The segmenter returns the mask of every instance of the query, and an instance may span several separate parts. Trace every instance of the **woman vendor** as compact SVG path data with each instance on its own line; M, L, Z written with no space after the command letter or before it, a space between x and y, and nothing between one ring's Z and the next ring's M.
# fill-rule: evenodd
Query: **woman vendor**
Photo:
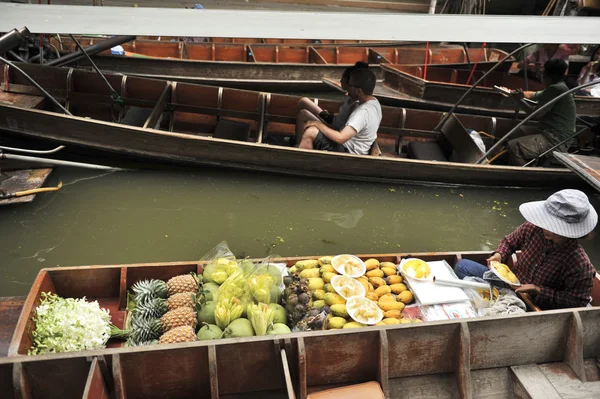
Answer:
M521 256L512 269L522 284L516 291L530 294L537 305L543 309L571 308L587 306L590 301L594 277L596 272L586 253L576 240L590 234L597 224L597 213L584 193L578 190L566 189L551 195L547 200L524 203L518 208L527 221L501 241L495 253L487 260L488 266L464 259L457 262L455 269L457 276L462 279L467 276L483 277L492 261L506 263L512 254L521 249Z

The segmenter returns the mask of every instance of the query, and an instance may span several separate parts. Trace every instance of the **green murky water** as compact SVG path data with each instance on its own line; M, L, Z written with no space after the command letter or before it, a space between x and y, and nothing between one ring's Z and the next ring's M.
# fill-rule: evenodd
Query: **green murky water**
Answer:
M227 240L232 250L239 256L262 257L271 252L284 256L348 253L379 253L460 250L493 250L500 239L523 221L517 209L519 204L526 201L544 199L552 192L539 190L460 189L293 178L273 175L216 170L199 171L146 171L106 173L92 171L58 168L52 174L46 185L54 185L61 179L65 184L59 192L40 195L31 204L0 208L0 296L25 295L39 270L43 267L190 260L198 259L221 240ZM600 239L583 242L593 262L600 266ZM600 197L590 191L593 204L600 210Z

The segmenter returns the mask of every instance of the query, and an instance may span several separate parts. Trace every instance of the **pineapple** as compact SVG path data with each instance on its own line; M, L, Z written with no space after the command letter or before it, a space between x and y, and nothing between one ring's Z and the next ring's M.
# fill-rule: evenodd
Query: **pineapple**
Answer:
M145 303L142 303L136 306L132 311L132 315L136 318L159 318L165 314L167 310L167 300L160 298L154 298Z
M168 280L166 284L167 286L168 295L171 296L178 293L191 292L197 292L199 288L199 283L198 279L196 275L192 273L184 275L176 276Z
M170 343L174 343L189 342L196 341L196 336L194 328L186 325L186 326L177 327L170 330L162 335L159 340L160 344Z
M182 293L178 293L171 296L167 299L167 310L173 310L180 307L185 307L194 308L196 301L196 294L193 292L184 292Z
M188 307L182 307L169 311L163 316L161 317L160 322L162 327L164 331L168 331L175 328L183 326L189 326L194 329L197 324L197 313L192 309Z
M141 345L143 342L147 342L158 339L163 332L163 329L159 319L149 318L145 318L137 317L132 320L129 330L130 330L130 340L137 345Z
M130 338L125 342L125 346L130 347L140 346L155 345L159 343L159 341L155 339L150 341L142 341L138 342L134 341Z
M151 280L142 280L135 283L131 288L134 294L134 299L137 304L141 304L146 303L155 298L167 298L167 284L161 280L153 279Z

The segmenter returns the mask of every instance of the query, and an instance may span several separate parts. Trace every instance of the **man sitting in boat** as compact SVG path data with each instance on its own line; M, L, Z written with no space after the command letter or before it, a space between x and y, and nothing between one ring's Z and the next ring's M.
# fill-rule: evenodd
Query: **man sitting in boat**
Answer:
M547 150L563 141L574 134L576 123L576 108L574 99L572 95L567 95L549 107L537 114L538 128L531 133L524 130L525 136L508 141L508 147L509 163L513 165L522 166L531 160L536 158ZM544 68L544 82L546 89L537 92L517 90L511 92L514 98L518 100L520 105L529 113L533 112L535 108L522 101L523 97L537 102L537 107L541 107L569 89L564 81L564 75L567 69L567 65L563 60L553 59L546 62ZM564 143L555 150L565 152L568 148L568 143Z
M358 61L353 65L345 69L341 77L340 81L342 89L346 92L346 99L340 107L338 114L333 115L322 109L310 99L305 97L298 102L298 110L296 118L296 137L299 141L306 127L306 122L322 119L332 128L336 130L342 129L345 125L354 108L358 105L358 101L351 98L348 94L348 83L352 72L359 68L368 68L368 63Z
M515 291L531 294L536 305L543 309L551 309L587 306L590 301L594 277L596 272L585 251L578 243L576 239L588 236L597 225L598 215L585 194L581 191L568 189L560 191L552 195L545 201L537 201L522 204L518 209L527 221L502 240L493 256L487 259L488 267L470 260L464 259L458 261L455 268L456 275L462 279L467 276L483 277L493 261L506 263L516 250L521 250L521 258L511 269L522 285Z
M299 143L300 148L321 150L354 154L367 155L377 136L377 131L382 118L382 112L380 104L373 94L376 82L376 75L369 69L360 68L351 73L348 88L348 93L351 98L358 101L359 105L354 110L343 127L338 130L331 128L321 121L309 121Z

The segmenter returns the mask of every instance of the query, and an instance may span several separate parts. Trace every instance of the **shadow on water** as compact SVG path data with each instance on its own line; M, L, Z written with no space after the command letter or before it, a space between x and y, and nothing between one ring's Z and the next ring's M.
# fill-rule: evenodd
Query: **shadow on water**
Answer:
M0 266L0 296L25 295L38 272L42 267L189 260L199 259L221 240L227 240L232 250L239 256L263 257L271 252L284 256L350 253L379 253L460 250L493 250L501 238L523 222L517 206L526 201L545 199L553 191L543 190L432 187L389 184L360 183L208 169L199 172L187 170L118 172L110 173L57 168L46 185L52 185L61 180L66 184L59 192L39 195L32 204L1 208L0 251L3 260ZM594 262L600 266L600 238L582 243ZM592 202L600 210L600 197L590 191Z

